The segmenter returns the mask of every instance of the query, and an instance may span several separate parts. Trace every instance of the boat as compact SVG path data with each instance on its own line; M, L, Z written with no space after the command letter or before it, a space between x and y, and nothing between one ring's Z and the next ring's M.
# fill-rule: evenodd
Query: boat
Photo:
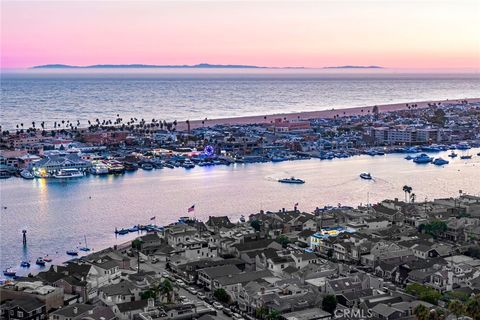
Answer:
M290 178L286 178L280 179L277 181L281 183L296 184L304 184L305 182L304 180L292 177Z
M191 169L195 167L195 165L192 161L187 159L187 160L184 161L182 166L186 169Z
M95 175L104 175L109 173L109 170L107 165L102 161L94 160L96 161L92 161L92 167L90 170L91 173Z
M42 257L38 257L36 260L36 264L40 266L45 266L46 263Z
M107 166L108 170L109 173L116 174L121 174L125 172L125 168L123 164L121 162L114 160L110 160L105 162Z
M286 160L286 158L279 156L275 156L271 158L271 161L274 162L281 162Z
M452 151L448 156L452 158L454 158L458 156L458 154L456 154L452 149Z
M52 258L48 257L48 255L42 259L46 262L52 262Z
M472 156L470 155L464 155L459 158L463 160L468 160L472 158Z
M25 169L20 172L20 176L25 179L33 179L35 178L33 174L28 170Z
M129 230L127 229L119 229L121 230L116 229L115 232L116 234L125 235L123 234L128 234L129 232Z
M244 215L241 215L240 219L238 220L242 223L246 223L244 222L246 221Z
M80 247L79 250L82 251L86 252L90 251L90 249L87 244L86 236L84 234L84 241L85 245L84 247Z
M433 158L428 156L427 154L423 153L414 158L413 161L414 162L418 164L422 164L429 163L433 160Z
M366 172L364 172L360 174L360 176L362 179L371 180L372 178L371 174Z
M65 252L67 253L65 254L72 256L78 256L78 252L75 250L69 250Z
M440 157L433 160L433 162L434 165L444 165L449 163L449 161L443 159L443 158Z
M476 156L480 156L480 152L476 154L478 155Z
M412 160L414 158L410 155L407 155L404 159L408 160Z
M22 261L20 265L22 268L28 268L30 267L30 263L27 261Z
M143 163L141 166L143 170L147 170L148 171L153 170L153 168L154 168L152 164L148 163Z
M59 179L63 179L78 178L83 177L83 173L77 169L73 168L69 168L67 169L62 169L53 175L54 178Z
M128 171L136 171L138 169L138 165L136 163L132 162L125 162L124 165L125 170Z
M10 268L5 269L3 272L4 275L7 276L12 277L16 276L16 270L10 267Z
M462 143L457 144L456 148L460 150L467 150L471 148L471 147L468 143L464 142L460 142Z

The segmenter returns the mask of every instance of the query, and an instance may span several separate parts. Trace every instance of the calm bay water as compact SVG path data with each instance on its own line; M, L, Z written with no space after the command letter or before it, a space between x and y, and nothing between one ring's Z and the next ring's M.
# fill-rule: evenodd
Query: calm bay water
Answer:
M427 198L457 196L460 189L466 193L480 195L480 157L476 155L480 149L473 149L468 152L474 156L472 160L449 159L451 164L441 167L430 165L417 165L402 158L406 155L395 154L378 157L361 156L345 159L322 161L315 159L302 161L209 167L197 167L191 170L179 168L172 170L139 171L119 176L91 176L72 181L11 179L0 181L1 210L0 231L1 267L18 266L22 259L35 260L37 256L51 255L57 263L67 259L65 251L78 247L86 235L89 247L98 249L132 239L136 234L116 238L113 231L117 228L150 223L150 217L156 216L156 224L164 225L186 215L187 208L195 204L196 218L207 219L211 215L228 215L236 222L241 215L247 216L260 210L277 210L283 207L292 209L294 203L299 202L299 209L311 212L317 206L344 204L355 206L368 201L375 202L387 198L403 198L402 186L406 184L412 186L418 202ZM306 180L305 185L289 185L278 183L277 179L293 175ZM366 181L359 178L358 174L363 171L371 171L375 181ZM28 229L28 250L22 248L22 229ZM448 151L434 155L447 158ZM31 270L38 271L38 267L32 266Z
M301 70L164 70L70 70L66 71L38 70L2 73L0 123L4 129L12 129L22 122L27 129L33 120L38 123L45 120L47 128L52 128L54 121L81 121L81 126L87 126L87 120L104 119L114 119L118 113L126 120L132 117L148 119L177 120L215 118L330 109L393 103L477 97L480 90L480 78L478 74L417 74L388 70L363 71Z

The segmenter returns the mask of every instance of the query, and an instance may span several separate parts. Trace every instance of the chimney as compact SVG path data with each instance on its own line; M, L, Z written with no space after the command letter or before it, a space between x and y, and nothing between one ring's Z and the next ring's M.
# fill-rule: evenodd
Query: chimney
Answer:
M93 309L89 309L91 310L88 310L88 314L91 315L94 313Z
M78 307L73 307L73 313L76 314L78 313Z

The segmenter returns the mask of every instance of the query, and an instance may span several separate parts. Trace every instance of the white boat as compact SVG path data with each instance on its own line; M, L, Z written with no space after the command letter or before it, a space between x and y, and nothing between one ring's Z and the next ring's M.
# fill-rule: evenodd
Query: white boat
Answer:
M29 171L25 169L20 172L20 176L25 179L34 179L34 175Z
M83 177L83 173L78 170L79 169L70 168L68 169L63 169L59 170L55 175L54 173L54 178L58 179L62 179L77 178Z
M107 165L102 161L93 161L92 164L92 168L91 166L90 172L95 175L102 175L107 174L109 173L109 169Z
M364 172L360 174L360 176L362 179L371 180L372 178L371 174L366 172Z
M440 165L438 166L444 165L449 163L449 161L445 160L444 159L439 157L440 158L435 158L437 159L433 160L433 164L436 165Z

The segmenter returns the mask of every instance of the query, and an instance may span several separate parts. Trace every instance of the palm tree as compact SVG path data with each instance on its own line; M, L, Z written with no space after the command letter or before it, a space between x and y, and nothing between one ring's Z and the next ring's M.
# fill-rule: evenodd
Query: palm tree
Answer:
M168 303L171 303L172 301L172 294L174 289L172 283L167 279L166 279L162 281L159 287L159 292L162 297L166 297Z
M405 194L405 202L407 202L407 194L410 194L412 192L413 188L407 185L404 185L402 189Z
M475 319L480 319L480 294L477 294L467 302L466 309L467 315Z
M429 316L429 312L428 308L423 305L424 304L420 304L414 309L413 313L415 316L417 320L427 320Z
M455 319L458 319L458 317L464 314L465 314L466 310L465 305L461 302L458 300L453 300L449 303L448 308L448 310L455 315Z

